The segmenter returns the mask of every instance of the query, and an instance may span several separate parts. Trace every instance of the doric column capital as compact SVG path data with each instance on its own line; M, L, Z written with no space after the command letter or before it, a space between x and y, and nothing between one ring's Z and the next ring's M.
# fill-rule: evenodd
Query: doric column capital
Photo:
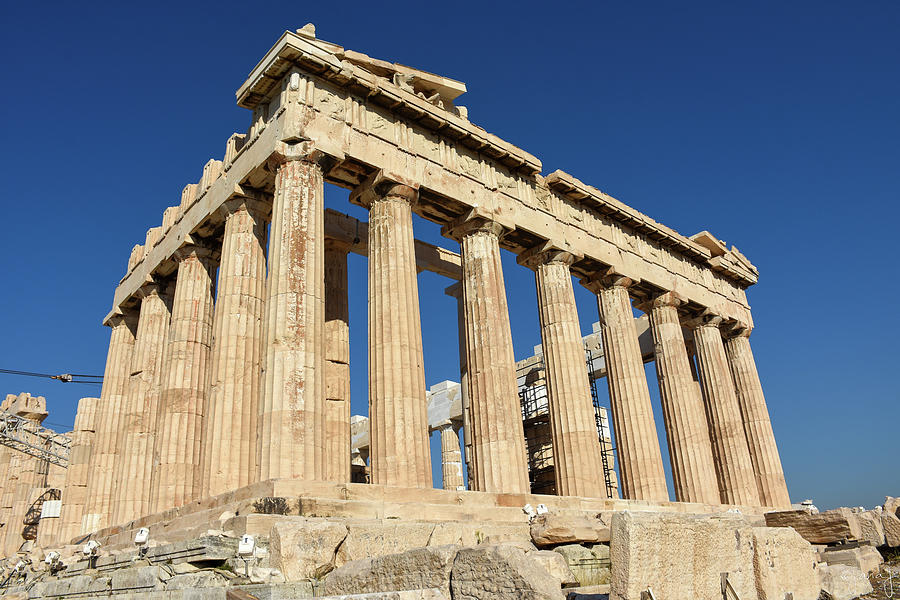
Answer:
M489 215L484 213L478 209L472 209L453 221L443 227L441 233L445 236L455 240L461 242L463 238L470 235L481 234L491 235L498 238L511 229L497 222Z
M150 296L157 295L161 295L163 292L163 284L154 278L149 280L139 287L135 294L140 300Z
M272 204L259 198L251 196L233 195L221 205L221 214L227 219L238 212L245 211L257 218L270 219Z
M741 324L736 324L729 322L722 327L722 334L724 339L729 339L742 337L745 338L749 338L753 329Z
M696 329L702 327L712 327L719 328L725 320L722 316L707 309L698 315L685 321L684 325L692 329Z
M282 164L293 161L302 161L317 164L326 172L345 157L338 149L326 151L309 141L297 143L277 143L272 153L267 159L267 164L271 170L275 171Z
M431 428L432 431L440 431L451 428L455 427L454 423L450 419L446 419L433 425Z
M127 323L127 316L123 313L117 313L110 316L104 324L112 328L118 327Z
M398 199L407 201L410 205L415 205L418 201L418 184L382 170L377 170L351 192L350 197L350 202L369 209L374 202L391 199Z
M668 307L677 309L687 303L686 298L675 292L671 291L667 291L650 296L647 300L635 305L639 310L649 314L654 309Z
M214 258L215 252L206 243L193 239L189 235L184 244L173 253L173 256L178 263L188 259L195 258L202 261Z
M517 259L518 264L536 271L539 266L555 263L561 263L569 267L582 257L566 248L548 241L523 252Z
M746 323L736 319L728 319L723 321L720 327L723 338L728 339L739 337L749 338L753 327Z
M618 287L627 289L637 282L634 279L618 272L611 268L604 272L596 273L581 280L582 285L598 295L601 291Z

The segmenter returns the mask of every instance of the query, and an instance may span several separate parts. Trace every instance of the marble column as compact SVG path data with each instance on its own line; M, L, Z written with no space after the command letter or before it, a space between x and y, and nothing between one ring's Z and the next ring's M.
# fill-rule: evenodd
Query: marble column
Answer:
M12 452L8 465L8 474L4 481L3 495L0 499L0 510L3 516L3 523L2 536L0 536L0 555L9 556L18 550L18 544L14 543L21 538L21 522L16 517L16 494L19 484L19 479L25 476L24 468L29 457L19 452Z
M264 333L263 384L259 407L259 435L258 440L259 478L263 480L278 478L309 480L325 479L324 339L324 174L316 156L290 156L277 164L269 250Z
M371 480L373 484L401 487L431 488L432 484L422 339L412 218L412 205L417 199L417 191L408 186L384 182L356 191L358 200L369 208L368 284L370 461Z
M699 372L709 426L721 502L727 504L758 506L760 502L751 459L738 402L719 327L722 318L712 315L705 315L695 320L693 332L695 347L699 364Z
M736 395L741 409L743 424L749 447L761 503L765 506L783 508L791 507L784 474L759 376L749 341L750 329L741 329L725 340L725 349L735 386Z
M111 328L110 340L97 417L95 444L88 473L87 502L81 528L84 532L92 532L113 524L111 520L115 493L114 482L117 464L121 457L118 453L120 432L119 420L123 411L131 372L132 357L138 323L137 310L131 309L123 314L113 316L108 323Z
M10 464L14 450L4 445L0 445L0 485L0 515L0 524L8 524L8 515L10 508L4 500L7 494L7 491L10 486L10 481L13 474L10 468ZM2 551L3 539L2 533L4 532L3 526L0 526L0 551Z
M82 398L78 404L71 440L68 466L65 475L65 483L62 491L60 521L59 541L67 545L71 539L84 533L90 533L83 530L84 517L88 502L87 489L92 452L95 446L95 436L101 400L97 398Z
M600 445L590 391L584 348L575 300L570 265L576 260L572 254L555 250L530 250L519 257L519 262L535 270L542 343L549 408L557 495L607 498Z
M11 556L21 548L27 536L33 535L36 528L34 524L26 524L25 521L32 498L32 492L34 488L44 486L47 472L41 468L45 462L24 453L18 452L12 458L10 465L10 477L7 482L11 489L10 507L6 524L5 549L4 556ZM30 437L34 440L33 432L35 428L32 421L26 420L23 429L26 438Z
M213 290L215 275L214 256L209 248L191 244L177 250L178 269L167 344L167 358L162 375L162 388L157 413L153 471L150 500L150 512L155 513L183 505L196 499L194 480L200 456L200 441L203 429L203 410L207 392L213 313Z
M118 421L118 446L115 456L115 476L113 486L115 497L113 515L110 525L122 524L149 513L149 505L153 442L153 430L159 395L159 387L171 312L171 296L168 290L162 291L158 283L144 285L139 292L141 299L140 313L126 396Z
M441 440L441 449L443 490L465 490L462 467L462 456L459 435L459 428L450 421L446 421L437 425Z
M633 283L631 279L617 275L608 275L590 282L586 285L597 294L601 331L618 460L621 491L624 498L657 501L668 501L668 495L665 476L648 386L636 331L628 287Z
M708 426L702 398L695 384L689 362L678 309L682 302L676 294L669 292L660 295L650 301L647 307L655 349L655 362L668 443L676 501L719 504L719 496Z
M463 276L462 280L466 352L468 398L471 415L472 439L477 463L475 490L498 493L526 493L530 492L522 418L516 378L515 361L498 237L504 230L499 224L477 217L446 227L444 234L460 241Z
M257 480L257 425L260 389L261 347L265 304L267 220L268 206L261 201L247 198L235 198L225 203L226 216L214 314L213 343L211 352L209 388L204 409L204 433L201 439L199 475L196 479L198 499L213 496L246 486Z
M466 340L465 311L463 299L462 282L457 282L445 289L445 294L454 298L457 304L458 346L460 370L460 387L462 414L462 424L464 456L466 467L466 489L474 491L476 476L475 469L476 461L474 457L475 452L472 440L472 434L471 415L468 390L468 371L466 353L467 344Z
M326 431L325 448L326 462L325 476L328 481L349 482L351 478L350 435L350 370L349 315L347 261L350 244L332 239L325 239L325 364L326 382L325 409Z

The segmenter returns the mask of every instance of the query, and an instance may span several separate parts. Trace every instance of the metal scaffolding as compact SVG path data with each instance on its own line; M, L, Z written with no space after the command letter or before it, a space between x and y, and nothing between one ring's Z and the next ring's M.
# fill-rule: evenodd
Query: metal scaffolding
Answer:
M522 415L525 428L529 474L533 493L544 493L555 494L555 483L553 479L553 451L549 436L549 410L544 372L543 357L539 355L517 369L517 378ZM591 395L601 452L604 481L609 497L618 497L613 472L613 448L609 424L600 401L597 386L599 367L595 362L602 360L602 353L587 349L585 359L588 370Z
M15 415L7 411L0 411L0 444L50 463L67 469L71 442L69 437L44 427L37 423Z

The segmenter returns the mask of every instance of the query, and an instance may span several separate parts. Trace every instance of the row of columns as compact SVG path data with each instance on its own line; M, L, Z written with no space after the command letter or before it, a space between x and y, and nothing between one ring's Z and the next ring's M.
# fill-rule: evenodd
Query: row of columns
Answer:
M325 315L325 256L329 254L330 297L346 296L346 249L324 245L324 180L319 156L283 157L276 166L276 190L270 218L266 203L250 198L232 198L224 207L226 217L221 253L191 239L177 252L178 269L173 286L157 280L141 287L139 315L125 314L111 319L112 331L98 424L99 439L86 488L93 501L82 521L82 531L90 531L269 478L349 480L349 338L346 303L329 303L329 315ZM265 235L271 219L271 242Z
M346 245L324 240L324 156L297 154L277 161L271 217L264 202L238 197L227 202L222 252L191 240L177 253L178 271L173 287L156 280L141 288L139 314L114 317L98 427L98 442L87 489L96 502L83 521L87 531L271 478L349 480L349 338L346 299ZM762 392L746 337L729 339L727 355L716 321L710 319L693 329L704 392L700 398L690 374L675 296L662 294L650 308L677 499L704 502L786 504L786 490ZM369 391L372 482L389 486L430 487L431 479L423 356L412 221L417 189L374 177L351 197L369 210ZM464 380L474 490L512 493L530 491L511 333L499 248L503 228L488 218L470 215L444 229L462 245L461 309L466 373ZM538 248L520 255L520 262L535 270L546 371L559 494L604 497L601 455L589 390L570 268L576 257L552 248ZM624 497L652 500L668 499L655 425L632 317L627 278L610 275L584 283L597 294ZM272 221L267 255L266 224ZM218 260L218 288L213 279Z

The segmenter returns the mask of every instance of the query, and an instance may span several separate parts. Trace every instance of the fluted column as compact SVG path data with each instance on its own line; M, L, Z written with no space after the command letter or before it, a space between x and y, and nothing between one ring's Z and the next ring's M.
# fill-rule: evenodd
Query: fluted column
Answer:
M694 324L693 334L711 439L721 502L725 504L736 504L756 506L760 503L751 459L738 402L719 327L722 319L711 314L697 319Z
M468 382L467 351L465 319L465 309L463 298L462 282L457 282L445 289L445 294L454 298L457 304L458 348L460 368L460 385L464 458L466 465L466 489L474 490L476 477L475 470L476 461L474 458L475 452L472 440L472 425L468 389Z
M10 480L13 474L10 468L10 464L14 450L4 445L0 445L0 524L8 523L8 514L11 507L4 501L7 491L10 486ZM1 534L0 537L0 552L2 552L3 539ZM0 533L4 530L0 528Z
M647 306L655 348L655 361L674 483L675 499L679 501L719 504L719 496L708 426L701 395L695 384L688 359L678 308L682 303L681 298L670 292L655 297Z
M323 171L315 156L289 156L277 165L269 248L264 337L263 386L260 400L258 448L260 479L291 478L306 480L324 480L325 474L324 433L325 429L324 384L324 188Z
M115 454L115 509L110 524L121 524L149 513L149 504L153 443L153 430L159 395L160 379L169 326L171 297L169 293L161 291L158 284L147 284L139 291L141 302L137 333L132 358L127 394L118 424L120 435L118 439L119 447Z
M477 458L475 489L479 491L514 493L530 492L521 410L516 379L515 362L498 238L504 229L498 224L478 217L448 227L444 233L460 241L463 276L463 298L465 315L468 397L472 421L473 444Z
M21 523L16 514L16 495L19 485L19 479L26 477L25 468L33 458L18 452L11 452L8 467L8 474L4 481L3 495L0 499L0 511L2 511L3 519L2 537L0 537L0 555L7 557L16 552L20 543L15 544L21 537Z
M411 187L386 181L378 184L366 184L355 193L357 201L369 207L368 285L370 460L371 481L375 484L404 487L428 487L432 486L422 339L412 218L412 204L417 198L417 191Z
M462 456L459 437L459 428L450 421L446 421L437 425L441 439L441 450L443 489L448 490L465 490L462 467Z
M62 491L60 521L59 541L65 545L74 537L87 532L83 530L83 518L88 501L87 488L92 453L94 448L97 419L101 400L97 398L82 398L78 404L71 440L68 466L65 475L65 483Z
M747 438L761 503L765 506L776 507L790 507L790 500L780 457L777 447L766 403L749 340L750 329L743 329L725 340L725 349L735 386L736 395L740 406L745 433Z
M655 422L628 289L632 282L629 278L617 275L609 275L586 283L588 287L597 294L601 331L618 460L621 490L624 498L658 501L668 501L668 494Z
M266 276L267 206L260 201L247 198L235 198L224 204L227 211L214 312L213 346L211 351L209 389L204 410L204 433L200 441L201 451L199 474L196 480L198 498L212 497L257 481L257 425L260 390L260 370Z
M203 429L203 410L206 399L213 313L213 291L215 268L212 252L207 248L196 245L187 245L176 251L175 256L179 263L167 345L167 358L162 375L162 389L158 407L154 454L154 470L152 478L150 512L154 513L183 505L195 499L194 479L200 456L200 440Z
M350 469L350 375L349 312L347 266L349 244L328 238L325 242L325 339L326 380L325 385L326 453L326 478L330 481L349 482L351 478Z
M132 309L126 313L112 317L109 322L111 329L110 341L98 409L94 449L91 456L86 495L86 503L81 529L85 532L93 532L112 524L113 499L115 495L114 481L118 461L122 458L119 454L120 419L125 408L138 320L137 311Z
M531 250L519 257L519 262L535 270L543 352L547 386L557 494L603 498L608 497L604 480L601 450L590 392L584 349L571 278L570 266L576 257L568 253L554 250L539 251Z

